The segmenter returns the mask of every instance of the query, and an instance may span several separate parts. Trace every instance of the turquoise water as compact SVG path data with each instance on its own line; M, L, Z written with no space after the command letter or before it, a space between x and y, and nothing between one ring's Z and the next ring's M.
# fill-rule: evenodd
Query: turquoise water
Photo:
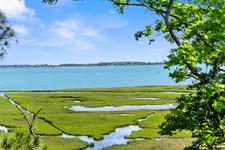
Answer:
M0 90L19 90L44 89L54 89L77 88L84 88L107 87L111 87L134 86L157 85L175 85L174 81L168 77L169 71L163 69L163 65L154 65L150 66L122 66L86 67L66 67L44 68L0 68ZM185 84L184 82L180 84Z

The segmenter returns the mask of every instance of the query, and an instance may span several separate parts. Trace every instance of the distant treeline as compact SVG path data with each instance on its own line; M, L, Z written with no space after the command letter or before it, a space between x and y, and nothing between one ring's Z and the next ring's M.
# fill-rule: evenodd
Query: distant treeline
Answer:
M164 63L160 62L101 62L99 63L82 64L64 64L54 65L46 64L30 65L26 64L22 65L0 65L0 68L17 68L21 67L25 68L32 67L32 68L37 67L71 67L88 66L131 66L148 65L161 65Z

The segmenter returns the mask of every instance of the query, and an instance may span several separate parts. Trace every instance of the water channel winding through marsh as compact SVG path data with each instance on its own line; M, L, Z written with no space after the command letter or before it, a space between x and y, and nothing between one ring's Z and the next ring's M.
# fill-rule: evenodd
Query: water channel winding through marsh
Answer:
M76 138L80 139L80 140L88 143L90 145L84 150L101 150L108 147L112 146L116 144L127 144L129 141L134 140L140 140L138 139L131 139L125 137L129 136L133 131L137 131L143 129L138 125L128 125L123 127L119 127L117 128L112 132L108 134L103 136L104 137L100 140L96 140L92 137L86 136L82 136L70 135L65 132L55 125L51 124L46 120L42 118L38 118L41 119L55 128L59 130L63 133L60 137L65 138ZM107 111L131 110L150 109L158 109L156 110L163 109L171 109L176 107L176 106L172 104L168 104L166 105L155 105L125 106L116 107L112 106L102 107L93 108L89 108L78 106L74 106L69 108L69 109L74 108L79 108L80 111ZM30 111L25 108L19 104L14 100L8 96L3 94L0 94L2 96L8 99L10 103L14 105L19 109L21 109L33 116L33 112ZM139 123L146 120L150 118L154 114L150 114L145 118L141 118L136 121L139 122ZM0 131L8 132L8 128L4 126L0 126Z
M129 105L125 106L111 106L95 107L91 107L77 106L79 105L69 107L70 110L80 112L99 112L103 111L101 112L110 111L116 111L133 110L156 110L171 109L176 108L176 106L172 104L166 104L162 105L133 105L127 106Z

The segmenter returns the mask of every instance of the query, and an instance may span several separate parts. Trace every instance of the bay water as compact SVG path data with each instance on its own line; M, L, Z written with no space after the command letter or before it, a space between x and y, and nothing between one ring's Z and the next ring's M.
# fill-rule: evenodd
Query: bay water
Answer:
M162 65L149 65L147 66L103 66L81 67L52 67L28 68L0 68L0 90L38 90L45 89L43 90L52 89L57 89L80 88L95 88L114 87L137 86L160 85L177 85L172 79L168 77L169 71L164 69ZM181 85L187 84L189 82L182 82Z

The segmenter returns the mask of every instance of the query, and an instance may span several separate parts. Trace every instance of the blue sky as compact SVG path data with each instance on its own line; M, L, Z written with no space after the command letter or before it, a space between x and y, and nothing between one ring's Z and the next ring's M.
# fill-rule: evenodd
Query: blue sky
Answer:
M47 5L40 2L42 0L0 0L0 9L5 13L16 32L16 38L20 41L17 45L14 40L0 64L51 64L74 63L89 63L117 61L139 61L152 62L165 60L171 46L161 37L157 37L156 41L151 45L144 39L137 42L134 38L135 32L142 29L149 24L154 24L156 16L142 8L127 8L124 14L118 14L112 4L102 0L88 0L78 3L71 0L61 0L57 5Z

